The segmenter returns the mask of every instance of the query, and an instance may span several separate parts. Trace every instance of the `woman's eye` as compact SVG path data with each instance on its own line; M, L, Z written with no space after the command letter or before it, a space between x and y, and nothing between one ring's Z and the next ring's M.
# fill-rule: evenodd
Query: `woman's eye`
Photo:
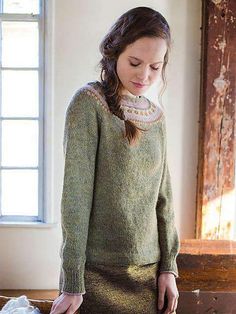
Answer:
M136 64L130 63L130 65L136 67L140 65L141 64ZM159 68L150 67L154 70L157 71Z
M130 65L135 67L139 65L140 64L136 64L130 63Z

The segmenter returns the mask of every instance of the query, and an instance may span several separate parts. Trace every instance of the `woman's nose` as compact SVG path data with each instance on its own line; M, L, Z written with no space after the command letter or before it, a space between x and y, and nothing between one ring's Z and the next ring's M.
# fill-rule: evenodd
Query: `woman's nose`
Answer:
M149 69L147 68L143 68L139 69L139 70L137 74L137 78L143 81L144 81L148 78L149 74Z

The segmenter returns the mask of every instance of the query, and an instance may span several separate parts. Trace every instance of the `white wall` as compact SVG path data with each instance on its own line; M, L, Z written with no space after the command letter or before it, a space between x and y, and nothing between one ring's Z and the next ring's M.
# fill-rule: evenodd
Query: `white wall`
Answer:
M114 1L102 0L57 0L54 5L54 9L48 12L48 21L46 35L48 42L47 46L49 54L47 64L47 105L48 119L47 123L48 133L47 145L52 159L48 167L48 177L52 177L52 184L47 185L53 189L49 196L49 202L52 216L58 224L54 227L43 228L15 227L0 227L0 289L57 289L60 263L59 254L61 239L60 216L60 204L62 188L63 170L63 158L62 143L65 113L69 100L76 89L88 81L99 78L99 72L96 66L100 58L98 47L102 38L116 18L130 8L138 6L149 6L159 11L165 16L170 25L174 44L167 73L168 86L163 97L163 103L166 111L168 139L168 158L172 181L174 201L176 213L176 223L181 239L194 237L196 183L197 167L197 152L199 93L200 65L200 42L201 0L169 0L149 1L127 0ZM53 2L49 0L49 11L53 6Z

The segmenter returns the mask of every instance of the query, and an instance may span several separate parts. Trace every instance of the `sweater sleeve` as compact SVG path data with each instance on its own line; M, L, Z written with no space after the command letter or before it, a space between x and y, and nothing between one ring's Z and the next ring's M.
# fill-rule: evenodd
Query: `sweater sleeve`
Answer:
M73 97L66 111L63 146L64 150L64 176L61 203L61 216L62 238L62 243L60 251L62 280L60 290L69 293L85 293L84 272L86 257L86 248L88 233L90 215L92 206L96 155L98 141L99 119L94 98L86 93L79 90Z
M163 122L163 136L164 144L163 169L160 187L158 197L156 208L158 227L159 242L161 254L161 258L159 266L160 273L168 271L174 273L176 278L179 277L177 264L176 259L180 249L180 242L179 238L175 224L175 218L173 206L173 201L171 181L168 164L167 157L167 138L165 116Z

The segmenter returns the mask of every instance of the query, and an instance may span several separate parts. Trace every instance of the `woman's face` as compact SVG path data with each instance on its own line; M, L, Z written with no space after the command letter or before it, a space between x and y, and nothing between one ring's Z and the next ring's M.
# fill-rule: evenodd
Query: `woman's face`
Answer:
M126 47L126 48L118 57L116 70L123 87L121 94L135 95L136 96L144 94L148 89L158 78L160 76L163 65L164 59L167 49L166 41L161 38L156 38L142 37Z

